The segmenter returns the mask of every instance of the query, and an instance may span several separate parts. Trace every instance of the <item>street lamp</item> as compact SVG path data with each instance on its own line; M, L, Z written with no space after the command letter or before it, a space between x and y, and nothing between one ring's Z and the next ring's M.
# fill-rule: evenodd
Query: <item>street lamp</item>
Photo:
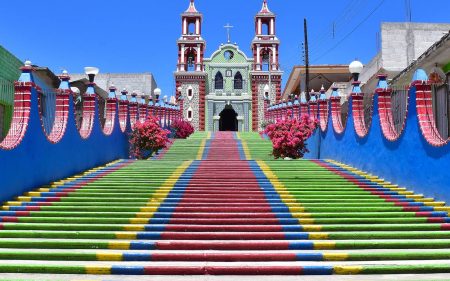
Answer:
M95 67L85 67L84 70L85 70L85 74L88 75L89 79L89 81L90 83L94 83L95 76L98 75L99 71L99 68Z
M155 99L155 105L158 106L160 101L159 99L161 94L161 90L160 88L156 88L154 91Z
M356 61L351 62L349 66L349 70L353 77L354 81L358 81L360 73L361 73L364 67L362 63L360 61L354 60Z

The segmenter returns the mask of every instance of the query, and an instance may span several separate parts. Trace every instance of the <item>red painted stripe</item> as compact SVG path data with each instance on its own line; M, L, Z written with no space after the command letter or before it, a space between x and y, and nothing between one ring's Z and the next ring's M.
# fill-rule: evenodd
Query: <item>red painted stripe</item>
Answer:
M157 241L155 243L156 249L163 250L289 250L289 241Z
M441 229L444 230L450 230L450 223L445 223L441 225Z
M445 218L443 217L428 217L427 220L427 222L432 223L443 223L445 222Z
M416 212L420 211L421 207L415 206L405 206L404 208L403 206L403 211L410 212Z
M250 218L252 219L252 224L254 221L254 219L275 219L276 215L273 213L210 213L204 212L206 213L173 213L171 217L174 219L195 219L193 218L200 219L247 219L243 222L247 224L249 223L248 219Z
M17 222L19 221L18 217L14 217L10 216L8 217L2 217L2 222Z
M170 220L170 224L184 224L205 225L248 225L249 221L247 218L208 218L202 219L200 218L194 219L190 217L185 219L181 218L174 218ZM278 219L274 218L252 218L251 225L271 225L279 223Z
M282 240L286 238L283 232L208 232L164 232L160 235L162 239L171 240Z
M417 212L415 213L416 217L431 217L431 214L433 213L429 212L425 212L421 211L423 212Z
M29 216L30 214L30 212L28 211L15 211L16 216Z

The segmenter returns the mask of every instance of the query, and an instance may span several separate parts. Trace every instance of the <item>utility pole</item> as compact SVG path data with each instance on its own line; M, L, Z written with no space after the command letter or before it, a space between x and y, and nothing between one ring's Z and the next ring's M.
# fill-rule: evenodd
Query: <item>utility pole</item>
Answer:
M308 101L309 99L309 90L310 92L309 85L309 59L308 40L307 21L305 17L304 19L304 34L305 60L305 82L306 94Z

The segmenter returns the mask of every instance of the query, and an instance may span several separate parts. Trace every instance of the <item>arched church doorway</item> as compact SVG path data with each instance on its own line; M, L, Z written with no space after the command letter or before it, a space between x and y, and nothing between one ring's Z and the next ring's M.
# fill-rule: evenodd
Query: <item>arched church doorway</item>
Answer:
M238 131L238 122L237 117L238 115L231 105L227 105L224 109L219 115L220 117L219 126L219 130L222 131Z

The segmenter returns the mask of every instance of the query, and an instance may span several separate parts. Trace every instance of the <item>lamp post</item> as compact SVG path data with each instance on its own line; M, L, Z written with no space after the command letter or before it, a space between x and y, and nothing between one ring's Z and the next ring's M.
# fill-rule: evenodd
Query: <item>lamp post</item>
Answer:
M162 106L163 110L162 114L163 122L163 126L166 127L168 126L168 120L170 117L170 112L168 104L168 99L166 94L163 98L163 102Z
M99 71L99 68L93 67L85 67L84 70L85 70L85 74L88 76L89 80L88 86L86 92L87 95L94 95L95 93L95 88L94 90L95 85L94 80L95 80L95 76L98 75Z
M353 80L352 84L353 86L352 91L352 95L353 93L357 94L361 94L361 91L360 86L361 82L359 80L359 76L361 72L362 72L364 67L362 63L360 61L354 60L356 61L351 62L349 66L349 71L352 75L353 76Z

